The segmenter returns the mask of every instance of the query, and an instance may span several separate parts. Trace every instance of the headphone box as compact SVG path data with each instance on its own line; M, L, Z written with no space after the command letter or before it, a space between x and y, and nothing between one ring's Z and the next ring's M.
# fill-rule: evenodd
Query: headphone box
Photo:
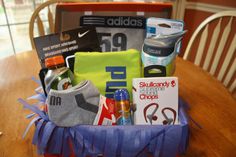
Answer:
M136 107L136 111L134 113L134 124L139 125L164 125L179 124L178 119L178 78L176 77L151 77L149 78L137 78L133 79L133 92L132 90L133 98L133 103Z

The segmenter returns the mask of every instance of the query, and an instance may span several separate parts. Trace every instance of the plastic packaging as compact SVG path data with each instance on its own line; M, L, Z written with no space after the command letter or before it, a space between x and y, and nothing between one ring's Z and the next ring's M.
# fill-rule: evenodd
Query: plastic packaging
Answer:
M114 92L115 106L115 116L117 120L117 125L132 125L131 115L130 111L130 107L129 94L127 90L125 89L119 89Z
M74 78L72 71L68 68L64 66L65 64L65 62L63 56L59 55L61 56L56 56L49 58L45 59L45 64L48 69L49 69L45 77L44 82L46 87L45 89L48 94L50 90L50 89L59 90L64 90L69 88L72 87L72 82Z
M176 53L178 45L186 31L176 33L167 35L159 35L150 37L145 39L144 42L142 50L142 62L144 66L144 77L155 77L172 76L175 70L175 58L177 53Z

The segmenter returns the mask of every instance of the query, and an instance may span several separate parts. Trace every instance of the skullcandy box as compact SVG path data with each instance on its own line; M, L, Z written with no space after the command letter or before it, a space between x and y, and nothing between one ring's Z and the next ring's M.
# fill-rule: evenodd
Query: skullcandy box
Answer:
M133 102L135 106L136 104L136 110L134 113L134 124L139 125L154 125L152 124L165 125L178 124L178 78L176 77L151 77L149 78L137 78L133 79L133 88L132 92L133 96Z

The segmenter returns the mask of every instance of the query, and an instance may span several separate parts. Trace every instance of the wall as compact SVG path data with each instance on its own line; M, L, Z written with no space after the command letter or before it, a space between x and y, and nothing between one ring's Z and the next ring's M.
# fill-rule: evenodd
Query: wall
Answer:
M189 40L193 33L199 25L202 22L208 17L214 14L215 13L226 10L236 10L236 0L183 0L176 0L178 1L176 2L181 1L182 5L182 9L181 7L182 13L179 11L180 16L176 18L183 19L185 23L185 27L188 31L184 38L182 47L182 51L180 55L181 56L183 56L185 50ZM232 23L231 32L228 41L223 50L223 53L220 60L220 65L222 65L223 61L234 35L235 35L236 29L236 18L235 18ZM209 47L210 40L209 38L213 33L213 31L218 21L213 21L211 26L209 28L209 34L204 51L205 53ZM198 47L199 37L197 37L192 48L190 52L194 55L190 55L190 61L193 61L195 57L196 51ZM228 22L230 18L225 18L227 19L222 20L222 24L221 27L224 28ZM232 80L231 78L230 84L235 80L236 76L236 71ZM219 68L217 68L216 75L219 73ZM213 55L214 55L216 51L218 49L214 49ZM236 52L233 57L235 60L236 56ZM219 42L220 41L217 41L216 46L218 46ZM207 56L204 52L203 57ZM231 60L230 65L234 62L232 61ZM220 32L220 37L222 34L222 32ZM228 66L227 70L228 72L229 68ZM184 17L181 17L181 13L182 15ZM233 92L236 94L236 91ZM201 65L203 64L202 62Z
M213 14L224 10L236 10L236 0L189 0L184 3L185 5L186 6L182 8L185 8L184 12L183 16L184 15L183 19L185 23L185 27L188 31L188 32L184 38L181 56L183 56L184 51L191 36L194 31L198 27L200 23Z

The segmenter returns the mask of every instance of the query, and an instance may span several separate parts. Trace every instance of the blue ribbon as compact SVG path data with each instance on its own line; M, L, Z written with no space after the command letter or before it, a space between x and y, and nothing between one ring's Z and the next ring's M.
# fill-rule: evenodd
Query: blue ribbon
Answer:
M42 86L41 83L42 82L34 77L32 77L30 78L40 86Z
M52 154L61 154L62 152L63 137L64 131L66 129L59 127L55 127L53 132L48 141L47 148L47 153Z
M39 145L40 148L44 150L46 149L47 145L47 144L49 140L52 135L53 130L55 129L56 125L51 122L47 122L44 127L44 129L42 133L42 139L40 144Z
M72 151L71 152L70 143L71 145L70 140L69 128L65 128L63 139L62 151L63 157L69 157L70 156Z
M21 102L19 103L23 104L24 108L26 108L39 115L42 119L49 120L48 116L42 111L40 109L33 105L29 105L27 102L20 98L19 97L18 102Z
M39 140L39 133L43 125L43 119L41 119L36 123L34 124L36 124L36 128L34 134L32 142L34 145L37 145Z
M26 129L23 135L23 137L24 139L26 135L33 124L40 119L42 118L40 117L35 117L29 124Z

